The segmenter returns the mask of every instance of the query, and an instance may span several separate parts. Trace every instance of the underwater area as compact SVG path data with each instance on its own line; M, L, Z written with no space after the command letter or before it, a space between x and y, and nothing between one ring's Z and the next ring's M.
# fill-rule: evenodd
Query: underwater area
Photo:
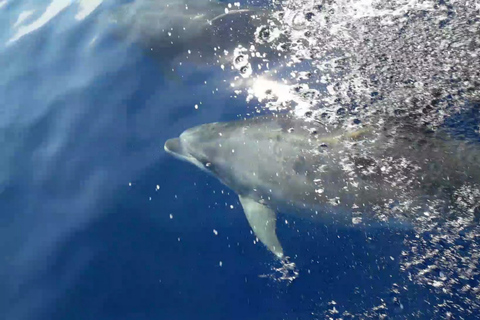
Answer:
M480 319L480 2L476 0L151 0L0 0L0 319L15 320L279 319L284 320L345 319Z

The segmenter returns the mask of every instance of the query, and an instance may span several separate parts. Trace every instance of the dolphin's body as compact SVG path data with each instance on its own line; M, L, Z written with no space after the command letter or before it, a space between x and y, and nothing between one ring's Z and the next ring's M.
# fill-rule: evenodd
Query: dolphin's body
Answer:
M317 123L296 118L287 114L262 116L232 122L204 124L184 131L178 138L168 140L165 144L165 150L177 157L187 161L212 174L237 193L248 220L257 237L279 258L283 257L283 249L276 235L276 212L299 213L341 223L352 223L352 212L363 213L364 222L375 212L382 214L396 205L407 217L423 209L417 205L422 201L431 205L433 200L448 199L445 203L449 206L455 190L463 186L477 186L480 182L480 154L477 147L464 142L448 139L447 135L422 131L399 130L395 134L363 129L347 132Z
M113 16L113 20L122 27L124 37L133 42L138 43L152 54L158 57L162 64L166 66L179 58L186 58L190 61L217 61L218 56L224 56L224 50L231 51L237 46L242 45L247 47L253 42L256 25L252 16L259 17L263 15L261 10L233 7L227 9L227 4L212 0L136 0L120 7Z

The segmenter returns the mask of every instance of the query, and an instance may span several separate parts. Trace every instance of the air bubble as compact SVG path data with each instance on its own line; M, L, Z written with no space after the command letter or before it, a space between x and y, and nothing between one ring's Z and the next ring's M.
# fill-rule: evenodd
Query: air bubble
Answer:
M259 40L262 40L266 42L268 41L271 35L271 32L269 27L268 26L264 26L264 27L259 28L258 32L258 36Z
M239 70L244 66L245 66L249 63L248 60L248 52L245 48L239 47L240 48L236 48L234 52L234 57L233 62L235 69Z
M301 30L301 29L305 28L307 21L303 13L297 13L294 17L292 21L292 27L297 30Z
M301 95L303 99L311 101L312 100L319 98L319 95L317 91L315 90L308 90L304 92Z
M240 55L235 58L235 63L238 64L242 64L244 62L245 58L245 56L244 55Z
M250 76L252 73L252 69L250 64L248 64L246 65L242 67L241 67L239 71L240 71L241 76L245 78Z

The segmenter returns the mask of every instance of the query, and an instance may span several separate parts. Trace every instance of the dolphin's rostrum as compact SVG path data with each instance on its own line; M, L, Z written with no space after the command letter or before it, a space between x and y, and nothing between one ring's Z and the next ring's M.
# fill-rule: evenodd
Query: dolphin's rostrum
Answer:
M181 159L192 163L201 169L212 174L237 193L250 225L258 239L279 258L284 257L283 249L276 235L276 212L297 213L336 223L368 223L380 213L383 218L391 218L388 213L401 212L401 218L410 221L426 204L439 203L449 206L454 200L454 191L463 186L477 185L480 181L480 154L477 147L450 138L444 133L430 133L425 130L398 130L393 134L382 130L362 129L347 131L284 114L260 116L232 122L204 124L184 131L179 138L169 139L164 146L166 151ZM480 199L475 199L476 207Z

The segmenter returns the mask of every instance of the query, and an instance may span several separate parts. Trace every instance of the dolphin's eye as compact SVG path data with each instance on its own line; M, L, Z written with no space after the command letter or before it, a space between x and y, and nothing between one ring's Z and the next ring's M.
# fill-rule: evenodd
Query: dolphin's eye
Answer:
M204 165L205 169L215 174L218 174L217 168L218 170L217 166L214 166L216 165L210 162L205 162Z
M197 158L199 162L203 165L205 169L211 172L215 172L216 170L215 164L210 161L210 160L205 157L200 157L202 158Z

